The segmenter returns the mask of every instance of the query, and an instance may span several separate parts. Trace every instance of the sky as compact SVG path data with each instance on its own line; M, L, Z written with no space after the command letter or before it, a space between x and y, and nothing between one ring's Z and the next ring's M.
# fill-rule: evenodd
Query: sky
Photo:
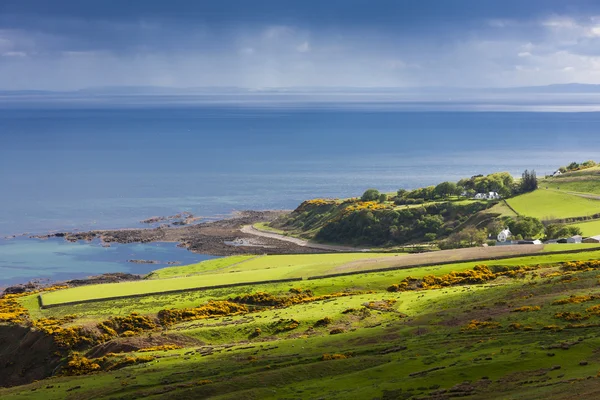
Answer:
M77 90L82 88L111 86L228 87L264 88L269 87L511 87L579 82L600 84L600 2L584 0L326 0L221 0L217 1L171 0L114 0L92 1L70 0L0 0L0 90Z

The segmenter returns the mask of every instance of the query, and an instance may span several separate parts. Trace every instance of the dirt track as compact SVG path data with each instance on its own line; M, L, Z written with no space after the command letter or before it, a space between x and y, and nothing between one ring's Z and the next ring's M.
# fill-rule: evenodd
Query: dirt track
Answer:
M275 239L282 241L293 243L299 246L322 250L337 252L365 252L371 250L364 248L359 248L337 245L330 245L314 243L308 241L271 232L267 232L256 229L253 225L245 225L239 230L244 233L261 237Z
M543 250L544 245L508 245L506 246L470 248L438 251L434 252L393 256L374 259L354 261L335 268L332 272L335 273L380 268L404 266L417 266L426 264L456 262L467 260L489 260L497 257L518 256L524 256L538 253Z

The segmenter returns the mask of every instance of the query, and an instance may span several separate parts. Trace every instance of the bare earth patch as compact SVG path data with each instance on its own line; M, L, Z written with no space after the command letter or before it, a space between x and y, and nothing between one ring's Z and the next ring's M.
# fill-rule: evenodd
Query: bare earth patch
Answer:
M485 247L445 250L435 252L386 257L375 259L353 261L337 267L332 270L333 273L375 269L391 267L404 267L417 266L429 264L467 261L488 260L492 260L496 258L524 256L541 252L545 245L513 245L511 246Z

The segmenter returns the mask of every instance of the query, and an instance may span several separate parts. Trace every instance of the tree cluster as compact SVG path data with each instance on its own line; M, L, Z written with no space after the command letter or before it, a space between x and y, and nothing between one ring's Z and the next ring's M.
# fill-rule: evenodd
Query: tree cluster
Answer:
M365 210L344 214L324 225L316 235L317 239L325 241L368 244L376 245L393 244L401 244L413 242L431 241L451 234L453 230L473 214L488 207L488 205L480 203L457 205L450 202L446 202L408 209L396 210Z
M530 171L526 170L522 173L522 178L520 184L520 192L525 193L533 191L538 188L538 183L536 174L535 170Z

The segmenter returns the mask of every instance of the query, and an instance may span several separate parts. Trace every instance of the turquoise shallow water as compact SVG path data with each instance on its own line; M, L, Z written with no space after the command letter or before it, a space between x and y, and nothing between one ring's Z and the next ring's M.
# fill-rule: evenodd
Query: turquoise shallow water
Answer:
M88 243L81 242L72 243L59 239L40 240L34 239L19 238L8 240L0 240L0 288L15 283L22 283L32 280L53 281L83 277L111 272L126 272L136 274L145 274L153 270L167 266L169 261L184 264L188 264L214 258L206 255L192 253L182 248L178 248L175 243L125 244L111 244L111 247L102 247L98 242ZM156 260L159 264L141 264L126 262L130 260Z

